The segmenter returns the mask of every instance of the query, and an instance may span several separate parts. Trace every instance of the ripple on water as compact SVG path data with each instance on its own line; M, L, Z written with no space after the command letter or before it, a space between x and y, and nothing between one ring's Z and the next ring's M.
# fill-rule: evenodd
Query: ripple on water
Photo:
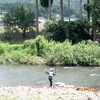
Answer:
M100 76L100 74L92 73L94 74L90 74L90 76Z

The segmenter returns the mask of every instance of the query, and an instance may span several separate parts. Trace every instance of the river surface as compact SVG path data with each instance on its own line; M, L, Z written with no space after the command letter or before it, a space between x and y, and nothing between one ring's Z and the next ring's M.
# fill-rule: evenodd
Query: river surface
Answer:
M0 65L0 85L7 86L18 86L22 85L27 86L37 86L49 84L48 77L48 76L45 72L49 70L51 67L45 66L39 66L23 65ZM66 84L66 85L83 86L96 87L100 88L100 67L71 67L65 66L67 67L56 67L56 76L54 76L53 81L54 83L58 82L62 82ZM55 72L55 67L52 67L54 69Z

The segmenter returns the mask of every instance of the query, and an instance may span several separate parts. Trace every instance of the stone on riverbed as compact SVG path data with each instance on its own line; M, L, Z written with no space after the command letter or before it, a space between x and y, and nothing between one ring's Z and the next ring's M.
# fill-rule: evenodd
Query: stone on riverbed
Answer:
M97 92L91 91L79 91L75 90L78 88L73 86L67 85L66 85L63 83L55 83L53 87L49 88L51 87L48 88L47 86L41 87L31 87L23 86L11 87L7 87L1 86L0 89L0 96L12 98L20 98L24 100L25 99L31 98L33 100L37 100L35 99L41 98L41 100L49 100L47 99L52 100L54 99L59 100L100 100L100 91L95 91Z

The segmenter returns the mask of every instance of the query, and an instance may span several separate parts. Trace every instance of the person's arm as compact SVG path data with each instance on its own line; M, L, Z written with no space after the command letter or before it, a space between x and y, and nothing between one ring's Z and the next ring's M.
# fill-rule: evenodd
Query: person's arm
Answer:
M53 73L53 77L54 76L57 74Z
M48 74L50 73L46 71L47 75Z

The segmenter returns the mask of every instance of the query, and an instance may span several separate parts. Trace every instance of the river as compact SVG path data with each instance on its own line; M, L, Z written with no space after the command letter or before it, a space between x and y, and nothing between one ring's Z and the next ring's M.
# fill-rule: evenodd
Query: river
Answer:
M27 86L37 86L49 84L48 77L48 76L45 72L49 70L51 67L46 66L39 66L23 65L0 65L0 85L7 86L21 86L19 85L24 86L22 85ZM56 67L56 72L56 76L54 76L53 81L54 83L58 82L62 82L66 84L66 85L83 86L96 87L100 88L100 67L71 67L65 66L67 67ZM52 68L54 69L55 72L55 69L53 66Z

